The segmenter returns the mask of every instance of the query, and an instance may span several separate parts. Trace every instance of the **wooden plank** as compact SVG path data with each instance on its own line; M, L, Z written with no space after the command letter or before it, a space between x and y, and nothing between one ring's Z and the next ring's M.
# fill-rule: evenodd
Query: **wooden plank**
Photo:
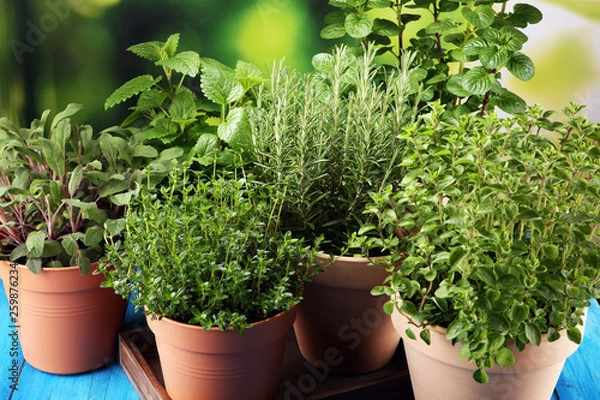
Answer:
M595 400L600 399L600 307L597 301L593 300L588 312L588 316L585 329L584 337L581 345L577 351L570 357L566 361L555 391L557 394L556 400Z
M368 374L353 376L334 375L314 367L303 359L299 351L294 337L290 333L290 339L287 346L279 391L275 398L277 400L358 399L368 399L372 400L396 398L410 400L413 396L403 351L401 346L393 360L386 367ZM168 400L169 396L163 386L163 381L153 335L148 328L139 328L121 333L120 342L121 365L135 385L136 389L142 398L156 400Z

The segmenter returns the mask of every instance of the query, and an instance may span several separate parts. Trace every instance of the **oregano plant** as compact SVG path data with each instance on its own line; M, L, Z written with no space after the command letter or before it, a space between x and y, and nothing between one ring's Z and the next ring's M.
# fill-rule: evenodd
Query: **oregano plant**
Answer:
M487 382L485 369L497 364L505 367L515 361L507 344L514 343L519 351L530 345L539 345L544 333L550 343L565 334L574 342L580 343L582 316L591 298L599 297L600 249L598 245L600 224L600 125L578 115L582 107L574 103L564 109L564 122L551 118L552 113L536 105L517 117L499 117L493 111L483 116L467 115L453 121L443 120L444 106L437 102L413 125L403 128L401 135L405 148L402 164L408 171L398 186L372 193L373 201L364 212L375 217L377 224L363 225L362 236L355 237L354 245L360 248L385 248L391 254L384 258L391 274L385 286L374 288L373 295L386 294L394 298L384 307L390 314L395 308L417 327L422 328L421 339L429 342L429 327L436 325L446 328L446 338L460 345L460 355L476 364L475 380ZM414 338L415 334L409 329L407 335Z
M533 5L504 0L331 0L329 4L339 9L325 16L326 25L320 33L323 38L336 39L348 36L356 41L359 49L362 44L373 41L378 47L380 54L389 56L381 59L395 65L405 51L416 52L417 64L422 68L424 91L422 101L439 101L446 106L446 110L455 114L475 112L484 113L497 107L512 114L525 112L526 104L523 99L503 86L501 79L503 73L508 72L521 81L529 81L536 71L532 60L521 51L528 38L522 29L542 21L542 13ZM413 36L406 33L414 26L420 27ZM384 11L388 17L374 17Z
M137 99L129 115L120 126L139 130L141 138L161 150L168 149L177 154L181 160L196 162L205 167L212 166L215 160L222 165L232 165L240 160L251 141L246 106L252 104L254 89L264 81L261 70L249 63L239 61L234 69L210 58L203 58L195 51L178 51L180 34L173 34L164 42L153 41L140 43L126 49L141 58L151 61L162 70L162 76L145 74L132 78L114 91L105 102L106 110L134 97Z

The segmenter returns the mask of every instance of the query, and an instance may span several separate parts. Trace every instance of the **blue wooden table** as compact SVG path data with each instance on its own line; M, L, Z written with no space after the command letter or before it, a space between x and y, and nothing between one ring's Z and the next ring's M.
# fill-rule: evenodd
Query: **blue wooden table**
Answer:
M0 289L0 367L0 400L93 400L137 400L139 397L120 366L115 364L93 372L71 376L60 376L45 373L34 369L19 356L17 364L19 369L18 390L11 389L11 366L14 358L10 355L12 341L10 337L8 307L4 291ZM589 313L584 339L579 349L567 360L554 394L551 400L600 400L600 308L597 302L593 301ZM143 324L143 316L128 309L125 330Z

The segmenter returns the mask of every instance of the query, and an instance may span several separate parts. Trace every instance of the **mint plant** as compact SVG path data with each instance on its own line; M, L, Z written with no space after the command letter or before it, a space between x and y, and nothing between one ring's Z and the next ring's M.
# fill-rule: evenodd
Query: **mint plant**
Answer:
M508 0L350 0L346 1L330 0L329 4L340 10L328 14L325 19L326 25L321 32L322 38L335 39L348 36L354 39L359 46L368 42L376 43L380 54L388 54L397 62L405 51L416 52L417 63L422 69L424 89L422 101L439 101L446 106L446 110L457 115L474 112L484 113L497 107L512 114L525 112L526 104L522 98L502 86L501 77L503 72L507 71L520 80L527 81L533 77L535 70L532 60L520 50L528 39L522 30L529 25L539 23L542 19L542 13L535 7L529 4L517 3L510 9ZM374 18L371 13L385 9L392 18ZM406 35L407 29L415 25L422 26L414 37Z
M551 114L537 105L518 117L501 118L492 112L483 117L470 115L452 123L442 120L443 106L436 102L418 123L404 128L401 134L405 147L402 165L410 170L398 186L372 194L373 202L365 212L376 217L377 224L363 226L361 231L377 234L355 238L354 245L360 248L384 248L391 254L384 259L391 273L386 286L376 288L372 293L390 295L394 299L384 306L390 314L395 307L416 326L423 328L421 339L429 341L429 326L438 325L447 328L446 338L461 344L460 355L476 363L475 380L487 382L486 370L495 363L504 366L512 364L515 358L506 344L513 341L520 351L527 345L539 345L543 333L552 342L565 333L572 341L580 343L582 335L577 326L590 299L600 295L600 249L598 245L600 221L600 124L591 123L577 113L583 108L575 103L564 109L566 122L552 121ZM410 329L406 335L415 338Z
M251 140L246 106L252 103L252 90L263 82L262 72L252 64L240 61L234 70L215 60L201 57L196 51L178 51L180 34L172 34L165 42L151 41L130 46L127 50L140 57L153 62L162 69L163 76L143 75L133 78L114 91L105 102L106 110L133 97L138 97L135 105L131 107L132 113L121 123L122 128L130 126L141 131L140 137L160 150L169 149L179 153L180 159L197 162L203 166L212 166L215 160L224 165L232 165L236 160L236 156L242 156ZM197 80L195 84L186 85L192 78Z
M365 217L362 210L370 200L368 193L402 178L402 170L399 166L403 147L397 136L402 125L413 122L418 111L410 96L417 98L419 90L418 71L411 68L411 57L407 54L403 59L401 68L389 72L383 83L376 80L379 69L374 63L375 49L369 46L361 57L354 57L344 45L331 54L318 54L313 59L314 72L302 74L292 70L281 63L274 66L268 84L261 88L257 97L257 106L251 115L257 179L282 188L280 192L285 191L285 202L282 210L284 227L309 240L325 236L327 250L340 254L345 251L347 238L359 228Z
M90 125L78 126L69 119L83 107L76 104L69 104L66 109L58 113L50 121L50 110L44 111L40 119L34 120L29 128L21 128L6 118L0 118L0 253L12 261L24 263L33 273L40 273L43 267L79 266L82 274L87 274L91 264L104 254L104 228L116 229L142 177L142 171L147 165L153 170L152 183L162 179L160 172L167 169L162 165L169 159L141 141L137 136L129 136L127 132L116 129L95 133Z
M303 283L309 279L316 253L300 239L292 238L291 233L280 230L282 197L266 186L251 184L252 178L231 174L220 177L198 175L184 167L173 169L168 184L160 187L144 186L130 206L122 239L107 238L110 242L105 262L100 267L107 279L103 286L113 287L116 292L131 300L137 308L146 307L147 313L181 322L199 325L206 329L217 327L224 331L231 328L242 333L255 322L288 310L300 301Z

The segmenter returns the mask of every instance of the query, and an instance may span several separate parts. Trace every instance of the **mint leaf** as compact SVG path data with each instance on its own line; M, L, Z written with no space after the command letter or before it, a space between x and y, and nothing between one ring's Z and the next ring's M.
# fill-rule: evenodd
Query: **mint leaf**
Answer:
M178 54L172 57L156 62L156 65L164 66L177 72L191 77L195 77L198 75L200 67L200 58L199 54L193 51L187 51Z
M221 63L212 59L204 58L201 63L202 71L201 87L205 96L210 100L221 105L232 103L240 99L244 93L244 89L242 85L236 78L235 71Z
M150 75L146 74L133 78L114 91L106 100L104 106L105 110L109 109L122 102L142 92L151 88L155 84L160 81L160 77L155 79Z

